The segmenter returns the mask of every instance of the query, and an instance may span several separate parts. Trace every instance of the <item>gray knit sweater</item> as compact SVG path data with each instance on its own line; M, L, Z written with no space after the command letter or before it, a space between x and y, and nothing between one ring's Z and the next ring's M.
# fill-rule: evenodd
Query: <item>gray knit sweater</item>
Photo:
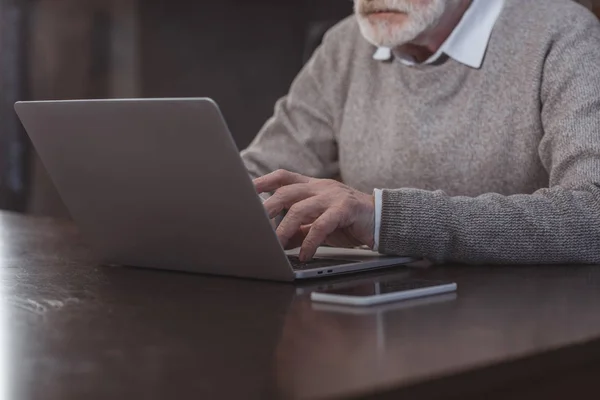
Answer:
M493 32L482 68L474 69L448 58L434 65L408 67L397 61L379 62L372 59L374 49L361 35L353 17L342 22L327 34L323 44L295 80L289 94L277 103L275 113L242 156L251 175L258 176L282 167L314 177L339 177L348 185L370 194L374 188L384 188L379 252L422 257L438 262L497 263L600 263L600 24L590 12L568 0L508 0Z

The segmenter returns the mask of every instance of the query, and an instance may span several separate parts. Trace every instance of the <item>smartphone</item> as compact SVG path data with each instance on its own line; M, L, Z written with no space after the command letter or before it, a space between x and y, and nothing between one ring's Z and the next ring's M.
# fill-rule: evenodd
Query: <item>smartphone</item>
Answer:
M449 293L457 291L457 284L452 282L446 282L429 280L407 279L399 280L385 280L359 284L338 289L318 290L311 293L311 298L313 301L358 306L369 306L379 304Z

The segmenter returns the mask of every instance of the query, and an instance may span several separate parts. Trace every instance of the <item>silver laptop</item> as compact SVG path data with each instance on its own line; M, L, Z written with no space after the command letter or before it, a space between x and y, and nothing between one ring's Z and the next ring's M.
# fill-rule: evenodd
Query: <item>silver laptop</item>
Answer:
M105 263L110 264L282 281L331 275L404 264L412 260L404 257L384 257L370 251L321 248L312 262L301 264L292 252L285 252L279 242L217 105L210 98L186 99L76 100L72 101L18 102L15 108L32 142L72 217L89 243Z

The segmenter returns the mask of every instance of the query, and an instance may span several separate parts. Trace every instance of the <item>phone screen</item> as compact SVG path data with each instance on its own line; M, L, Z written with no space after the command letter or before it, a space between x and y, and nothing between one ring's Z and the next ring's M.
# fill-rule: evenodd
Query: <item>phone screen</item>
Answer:
M405 279L401 280L379 281L374 282L363 283L353 286L320 290L316 292L323 293L346 296L361 297L367 297L385 294L408 291L418 289L441 286L449 284L450 282L427 280Z

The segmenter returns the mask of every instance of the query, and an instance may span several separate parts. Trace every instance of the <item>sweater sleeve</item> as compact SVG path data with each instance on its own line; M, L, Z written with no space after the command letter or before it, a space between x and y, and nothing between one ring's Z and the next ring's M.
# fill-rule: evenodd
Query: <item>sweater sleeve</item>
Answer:
M329 95L327 88L335 84L335 58L331 48L330 40L327 35L321 45L293 82L288 95L280 99L276 104L273 117L269 119L249 147L241 153L245 165L253 179L279 169L285 169L312 177L331 178L338 175L338 158L337 145L334 134L334 118L331 110L335 108L333 97Z
M591 14L587 17L580 14L576 21L570 21L562 32L558 32L546 55L541 88L541 118L545 134L539 145L539 156L549 175L549 187L531 194L504 196L497 194L486 194L476 198L448 196L444 193L409 189L384 190L379 252L390 254L398 254L422 257L437 262L544 264L567 263L600 264L600 24Z

